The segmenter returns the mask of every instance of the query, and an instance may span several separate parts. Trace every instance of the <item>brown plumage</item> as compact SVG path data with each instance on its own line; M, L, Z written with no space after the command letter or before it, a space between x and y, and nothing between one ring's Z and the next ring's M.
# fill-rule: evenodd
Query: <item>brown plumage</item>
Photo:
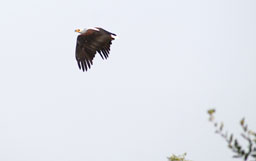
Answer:
M78 29L74 31L80 33L77 38L76 51L76 58L78 65L79 69L81 69L84 71L86 71L91 68L91 66L96 53L99 53L102 58L103 59L107 59L110 51L110 47L112 43L112 40L114 40L116 36L116 34L107 31L101 28L96 27L98 28L91 28L82 30Z

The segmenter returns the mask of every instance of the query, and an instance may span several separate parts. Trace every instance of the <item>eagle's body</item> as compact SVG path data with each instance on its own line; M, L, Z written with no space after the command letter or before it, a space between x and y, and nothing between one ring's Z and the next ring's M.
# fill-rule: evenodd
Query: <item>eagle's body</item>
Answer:
M76 58L79 68L83 70L83 71L87 71L91 66L93 63L93 57L94 59L96 53L98 52L102 58L103 59L107 59L110 51L110 46L112 42L112 40L114 40L116 36L116 34L107 31L101 28L96 27L98 28L91 28L82 30L78 29L74 31L80 33L77 38L76 51Z

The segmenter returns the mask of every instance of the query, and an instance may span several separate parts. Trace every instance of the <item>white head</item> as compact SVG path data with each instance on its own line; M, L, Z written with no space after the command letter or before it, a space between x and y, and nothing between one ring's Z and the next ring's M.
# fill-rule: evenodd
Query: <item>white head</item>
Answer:
M89 27L91 28L78 29L75 30L75 32L81 33L81 34L86 32L87 30L91 29L97 31L98 31L100 30L94 27Z
M86 29L76 29L75 32L82 33L84 33L88 30Z

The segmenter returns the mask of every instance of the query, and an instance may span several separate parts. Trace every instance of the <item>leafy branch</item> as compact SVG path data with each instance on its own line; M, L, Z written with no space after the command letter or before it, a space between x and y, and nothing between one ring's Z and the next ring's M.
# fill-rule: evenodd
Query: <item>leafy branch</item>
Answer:
M242 147L240 143L239 144L238 139L234 138L234 136L232 133L230 134L227 132L223 132L224 125L223 122L219 123L214 119L214 114L216 111L215 109L212 109L208 110L209 117L209 121L213 123L216 130L214 131L222 137L224 138L227 143L229 148L235 153L234 158L240 158L246 161L250 158L252 158L256 161L256 133L248 128L248 126L245 122L245 118L241 119L240 124L241 128L242 126L242 131L241 136L248 144L247 148L246 149Z
M175 155L173 154L172 156L168 157L168 160L171 161L190 161L185 159L186 153L185 153L181 155Z

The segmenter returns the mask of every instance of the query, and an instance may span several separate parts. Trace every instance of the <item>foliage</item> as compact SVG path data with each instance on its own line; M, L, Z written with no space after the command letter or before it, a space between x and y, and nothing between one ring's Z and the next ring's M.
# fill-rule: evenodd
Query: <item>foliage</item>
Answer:
M250 158L251 158L256 161L256 133L248 128L248 126L245 122L245 118L241 119L240 124L241 128L242 126L242 131L241 136L248 144L247 148L243 148L236 138L234 136L232 133L230 134L227 132L223 132L224 125L221 121L221 123L216 122L214 119L214 114L216 111L215 109L212 109L208 110L209 117L209 121L213 123L215 127L216 131L214 131L225 139L227 143L229 148L235 153L234 158L240 158L246 161Z
M186 153L185 153L181 155L179 155L177 156L173 154L170 158L169 156L168 159L170 161L190 161L185 159Z

